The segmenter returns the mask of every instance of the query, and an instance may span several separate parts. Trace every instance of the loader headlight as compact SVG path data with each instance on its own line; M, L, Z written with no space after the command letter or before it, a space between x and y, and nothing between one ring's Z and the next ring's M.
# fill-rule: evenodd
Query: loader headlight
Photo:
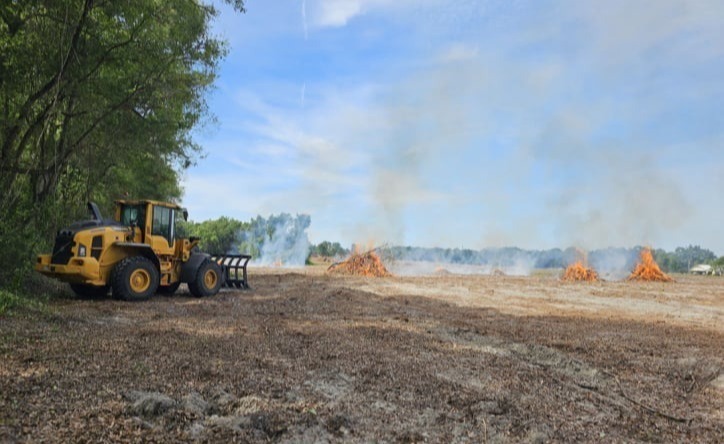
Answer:
M78 257L85 257L86 255L86 248L84 245L80 245L78 251Z

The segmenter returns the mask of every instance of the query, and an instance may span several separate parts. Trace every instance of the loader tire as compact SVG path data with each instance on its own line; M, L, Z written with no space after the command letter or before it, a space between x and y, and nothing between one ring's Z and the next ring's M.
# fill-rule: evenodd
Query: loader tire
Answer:
M109 289L109 286L97 286L85 284L69 284L74 293L81 299L97 299L105 297L108 293Z
M196 297L202 297L211 296L217 294L220 288L223 283L223 279L221 267L215 262L208 260L202 262L197 271L196 276L194 281L188 283L189 291Z
M142 256L132 256L124 259L117 264L113 272L112 283L113 296L116 298L134 302L147 300L155 293L159 285L159 273L154 264L148 259Z
M181 283L180 281L175 283L165 286L167 285L159 285L158 290L157 288L157 293L166 296L172 296L178 289Z

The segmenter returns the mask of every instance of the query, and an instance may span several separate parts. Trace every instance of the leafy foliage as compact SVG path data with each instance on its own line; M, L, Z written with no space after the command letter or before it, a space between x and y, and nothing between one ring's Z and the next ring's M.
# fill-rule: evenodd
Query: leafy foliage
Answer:
M207 112L204 96L215 78L218 62L225 52L225 44L210 33L209 25L216 12L212 6L197 1L179 0L130 0L122 2L91 0L33 0L3 2L0 6L0 189L4 190L0 198L0 250L0 286L26 272L35 252L49 248L54 232L82 215L85 201L94 200L108 214L114 199L124 196L165 200L180 198L179 172L193 164L201 152L192 139L192 130L204 122ZM239 11L243 11L243 0L226 0ZM27 264L18 271L17 263Z
M199 222L183 222L179 223L180 234L187 237L194 236L200 238L199 245L199 250L209 253L228 253L233 251L238 240L240 232L249 228L252 224L226 217L222 217L218 219Z
M251 254L257 263L268 264L278 263L302 265L309 255L310 247L306 231L312 222L309 215L299 215L293 216L287 213L277 215L271 215L267 218L259 216L246 222L227 217L201 222L185 222L179 224L179 234L187 237L194 236L200 238L199 245L200 250L209 253L238 253Z
M42 309L43 306L40 300L36 298L30 298L18 292L2 289L0 287L0 316L5 315L14 310L21 309Z
M696 246L689 245L688 247L678 247L672 252L666 252L662 250L656 250L654 253L654 258L663 270L669 272L676 272L687 273L694 265L710 263L716 259L716 255L709 250Z

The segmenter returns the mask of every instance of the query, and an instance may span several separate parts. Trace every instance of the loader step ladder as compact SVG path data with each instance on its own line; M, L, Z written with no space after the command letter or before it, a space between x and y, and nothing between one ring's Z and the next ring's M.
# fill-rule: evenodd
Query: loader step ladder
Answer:
M251 258L251 255L237 254L224 254L222 255L212 255L210 258L221 266L224 279L224 286L231 288L249 289L247 274L247 265Z

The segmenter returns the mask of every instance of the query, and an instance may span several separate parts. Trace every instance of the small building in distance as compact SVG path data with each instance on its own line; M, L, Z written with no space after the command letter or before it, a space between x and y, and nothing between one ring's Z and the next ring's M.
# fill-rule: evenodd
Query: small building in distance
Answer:
M689 269L689 273L694 274L702 274L700 275L709 274L714 274L715 272L714 268L710 265L706 264L701 264L693 266Z

